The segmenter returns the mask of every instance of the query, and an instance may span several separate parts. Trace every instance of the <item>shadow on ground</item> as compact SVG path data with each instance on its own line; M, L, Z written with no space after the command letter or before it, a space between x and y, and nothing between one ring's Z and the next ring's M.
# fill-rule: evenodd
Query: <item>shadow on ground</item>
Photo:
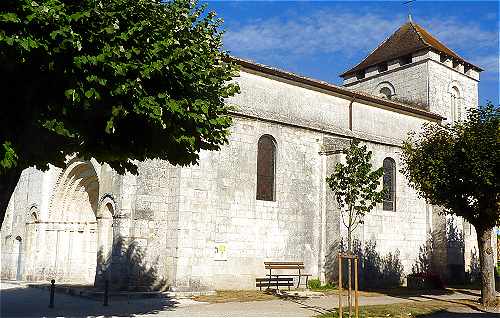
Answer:
M396 298L407 299L415 297L422 297L422 295L431 296L437 296L452 295L455 291L448 289L435 289L423 290L413 289L402 286L401 287L384 289L367 289L364 291L371 292L375 292L384 295Z
M418 317L425 318L423 317L430 318L462 318L466 317L479 318L498 318L500 314L496 313L486 313L482 312L478 313L459 313L449 312L445 310L429 315L422 315Z
M309 310L312 312L316 313L318 315L323 315L332 312L332 308L326 308L323 306L314 305L308 304L304 300L296 298L289 298L285 300L295 303L301 307L301 308Z
M492 313L484 310L479 303L477 303L471 300L467 301L462 300L458 299L444 299L431 296L425 295L419 297L425 299L420 301L431 300L435 300L444 302L450 304L450 307L459 306L466 307L477 313L459 313L462 315L461 317L472 315L484 314L484 317L500 317L500 313ZM449 313L450 314L455 314L444 311L439 314ZM471 295L478 296L477 294L473 294ZM448 317L447 315L442 317ZM454 315L449 317L455 317ZM435 317L431 315L430 317ZM482 317L481 315L477 317Z
M126 297L112 297L109 302L109 306L103 306L102 300L97 301L88 298L76 297L59 293L55 293L54 304L54 308L48 308L50 293L46 290L31 288L16 287L8 288L2 286L1 295L1 308L0 313L1 317L29 317L52 316L69 316L73 317L94 316L109 316L128 317L136 315L153 314L161 312L159 311L175 310L177 302L169 298L164 298L132 299L128 302Z

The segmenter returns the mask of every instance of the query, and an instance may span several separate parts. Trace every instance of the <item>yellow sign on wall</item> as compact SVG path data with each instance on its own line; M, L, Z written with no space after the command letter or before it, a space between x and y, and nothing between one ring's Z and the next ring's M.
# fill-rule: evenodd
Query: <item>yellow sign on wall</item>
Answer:
M227 261L227 243L225 242L215 242L215 246L214 250L215 254L214 256L214 260L219 261Z

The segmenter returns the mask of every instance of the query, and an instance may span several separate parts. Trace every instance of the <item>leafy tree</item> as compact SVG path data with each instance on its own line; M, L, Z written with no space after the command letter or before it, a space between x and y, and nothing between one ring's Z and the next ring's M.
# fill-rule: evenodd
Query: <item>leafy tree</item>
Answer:
M221 18L190 0L35 0L1 0L0 5L0 94L4 101L0 111L0 212L2 221L11 195L23 169L33 166L47 170L49 163L63 168L67 157L75 155L87 160L93 157L100 162L105 162L120 173L128 171L136 174L137 168L132 161L158 157L174 164L186 165L197 162L200 149L217 150L226 142L231 120L223 99L238 92L238 86L230 81L237 73L236 65L224 61L228 54L221 50Z
M468 110L467 120L450 125L443 125L431 124L425 125L419 135L414 134L404 143L402 156L404 163L402 170L411 184L428 203L444 207L445 212L462 217L474 226L476 230L480 257L482 289L482 300L484 305L490 306L495 303L494 272L493 253L491 241L493 227L499 223L500 211L500 183L498 175L500 168L500 110L489 104L483 108Z
M350 141L350 146L343 151L346 155L345 164L340 162L336 164L334 171L331 176L325 179L329 186L334 193L341 212L341 219L348 232L347 245L347 249L349 253L353 254L353 243L352 234L359 224L363 223L364 216L368 213L379 203L383 200L386 190L382 189L378 191L380 180L384 171L382 166L373 172L371 162L372 152L367 150L366 145L360 146L360 140L355 139ZM352 284L351 273L351 261L348 264L348 283L351 289ZM350 309L352 304L351 293L348 293L348 302Z
M377 190L380 184L380 180L384 172L383 167L373 171L371 162L372 152L367 150L366 145L360 146L359 140L352 140L349 147L344 151L346 155L346 163L336 163L335 169L331 176L326 179L329 186L334 193L341 212L342 221L348 231L348 251L352 253L352 234L359 224L363 223L363 217L373 209L377 204L382 202L386 189Z

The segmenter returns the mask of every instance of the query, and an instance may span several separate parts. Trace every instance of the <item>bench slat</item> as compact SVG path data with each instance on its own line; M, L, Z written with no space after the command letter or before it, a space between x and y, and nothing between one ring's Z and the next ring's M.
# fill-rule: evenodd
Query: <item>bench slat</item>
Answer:
M304 265L304 262L264 262L265 265Z
M256 281L259 282L280 281L291 281L294 279L291 277L277 277L279 278L273 277L270 278L268 277L264 278L256 278Z
M257 284L256 282L256 287L268 287L285 286L292 286L294 285L293 282L285 282L273 283L269 284L266 282L258 282Z
M266 264L265 269L303 269L306 267L298 265L293 266L283 265L267 265Z
M269 276L273 276L271 277L282 276L298 277L300 276L313 276L310 274L302 274L302 272L299 276L299 274L270 274L272 275L268 274L266 275Z

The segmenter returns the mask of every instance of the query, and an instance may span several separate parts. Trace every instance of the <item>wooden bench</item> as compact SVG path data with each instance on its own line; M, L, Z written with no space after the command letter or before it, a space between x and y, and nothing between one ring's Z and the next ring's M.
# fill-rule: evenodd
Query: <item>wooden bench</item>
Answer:
M259 287L260 290L262 290L262 287L270 288L270 286L276 286L277 289L279 289L279 286L287 286L289 291L290 290L290 286L293 286L293 278L291 277L278 277L272 278L267 277L263 278L256 278L256 287Z
M306 274L302 272L305 268L303 262L264 262L265 268L267 270L269 270L269 274L266 275L270 278L276 277L276 279L283 278L287 278L298 277L297 289L300 285L302 276L306 278L305 283L306 288L308 288L308 279L311 274ZM273 274L271 270L297 270L297 274ZM268 284L268 288L272 285Z

